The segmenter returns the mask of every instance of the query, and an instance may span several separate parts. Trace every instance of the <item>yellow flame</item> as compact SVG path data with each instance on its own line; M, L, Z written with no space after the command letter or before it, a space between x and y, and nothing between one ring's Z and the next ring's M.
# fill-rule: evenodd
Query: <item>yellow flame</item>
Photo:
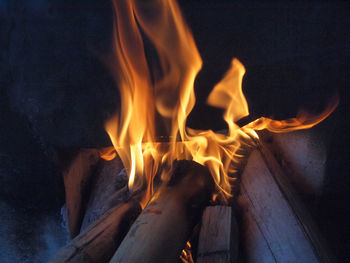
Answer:
M247 102L242 91L242 80L246 69L237 59L233 59L230 68L208 97L208 105L225 108L224 119L228 126L228 134L216 133L211 130L194 130L186 127L186 120L195 104L194 83L195 77L203 64L191 33L184 20L176 1L168 0L113 0L116 21L114 25L113 53L109 61L114 71L121 99L121 106L119 111L106 122L105 127L117 152L129 174L129 188L134 191L145 188L147 194L141 205L145 205L153 190L153 181L161 166L170 166L174 160L185 159L192 160L208 167L218 188L216 195L227 197L231 195L232 184L242 159L246 157L248 151L256 145L257 135L254 130L267 129L274 132L284 132L292 130L309 128L326 118L337 107L335 102L319 116L303 115L293 119L284 121L276 121L263 117L241 128L235 122L249 114ZM149 68L142 37L141 30L154 46L157 53L159 65L153 68ZM156 142L156 125L155 120L157 116L165 124L170 141L165 143ZM169 180L169 175L163 172L160 177L163 181ZM101 156L106 159L111 159L112 153L108 152Z
M225 112L223 117L227 124L228 124L230 135L238 128L235 122L249 115L248 105L243 93L242 88L242 83L243 77L245 73L245 69L242 63L237 59L233 59L231 63L231 67L220 82L216 84L213 90L210 94L207 100L207 103L212 106L219 107L225 109Z

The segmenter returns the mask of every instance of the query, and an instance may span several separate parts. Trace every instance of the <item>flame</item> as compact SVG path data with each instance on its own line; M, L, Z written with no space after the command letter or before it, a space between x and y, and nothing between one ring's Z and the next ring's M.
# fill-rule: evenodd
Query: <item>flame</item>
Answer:
M311 128L324 120L335 110L339 102L339 98L337 94L336 96L331 99L326 107L323 112L317 115L313 115L304 110L300 110L297 117L281 121L277 120L269 119L271 118L262 117L252 122L245 126L247 128L251 128L257 130L261 130L266 129L272 132L277 133L288 132L298 130Z
M153 182L163 166L170 167L174 160L186 159L192 160L208 167L218 188L217 194L213 196L214 200L219 195L225 198L231 195L232 186L241 161L255 144L258 137L254 130L268 129L273 132L285 132L293 130L309 128L326 118L336 108L336 101L319 116L302 115L286 121L277 121L263 117L241 128L235 122L249 114L248 105L242 90L242 80L245 73L245 68L238 59L233 59L230 68L208 97L208 104L225 110L223 117L228 126L228 134L216 133L211 130L194 130L186 127L186 120L195 104L194 84L195 78L203 64L191 33L184 20L176 1L166 0L152 0L148 1L138 0L113 0L115 19L113 34L113 53L108 62L114 72L121 99L121 106L118 112L106 122L105 128L116 150L129 174L129 188L133 191L146 189L146 194L141 204L145 205L153 192ZM159 63L155 66L149 67L141 32L151 41L157 53ZM160 119L164 124L170 141L165 143L157 142L156 124L155 119ZM162 172L159 176L164 183L169 179L169 174ZM111 159L114 153L106 151L101 156L106 159Z
M188 240L187 242L184 249L182 251L180 256L180 260L184 263L194 263L194 262L191 250L192 248L191 249L191 244Z

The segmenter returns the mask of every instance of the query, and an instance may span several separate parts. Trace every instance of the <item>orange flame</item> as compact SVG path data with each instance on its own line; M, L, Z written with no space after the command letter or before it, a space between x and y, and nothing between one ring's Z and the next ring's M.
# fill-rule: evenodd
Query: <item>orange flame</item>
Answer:
M194 261L192 255L191 248L191 244L188 240L184 249L183 249L180 256L180 260L184 263L194 263Z
M186 120L195 103L194 80L202 65L202 61L191 33L184 20L176 2L169 0L152 0L148 1L138 0L113 0L116 20L114 27L114 51L110 61L116 74L116 81L121 97L121 109L105 123L105 128L117 152L129 174L129 186L130 190L147 189L147 194L142 205L146 203L153 190L153 180L161 165L171 165L174 160L187 159L195 161L208 167L219 190L217 193L224 197L230 196L233 181L241 159L245 157L249 149L255 146L258 137L254 130L268 129L273 132L284 132L311 127L326 118L336 107L335 102L319 116L310 116L306 114L286 121L276 121L263 117L241 128L235 122L249 114L247 102L242 91L242 80L246 69L237 59L233 59L230 68L223 78L214 88L208 98L209 105L225 109L224 118L228 126L228 134L215 133L211 130L195 130L186 127ZM159 68L149 68L144 46L141 30L153 44L157 52L159 63ZM157 115L167 126L170 143L156 143L156 130L155 119ZM162 181L168 181L170 176L164 172L161 176ZM103 154L102 158L111 159L111 152Z

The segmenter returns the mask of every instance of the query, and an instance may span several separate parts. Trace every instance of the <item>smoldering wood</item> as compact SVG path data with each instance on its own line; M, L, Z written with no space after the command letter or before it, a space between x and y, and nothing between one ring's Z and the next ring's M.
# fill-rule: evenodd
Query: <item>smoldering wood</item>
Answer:
M121 262L125 263L138 262L148 263L159 262L177 262L194 225L199 221L201 212L205 205L210 200L213 184L208 170L196 163L188 161L181 161L177 163L179 168L174 173L175 180L168 183L168 186L161 187L137 219L113 257L110 262L113 263Z
M65 189L65 197L67 210L68 224L69 233L71 238L73 238L79 234L83 218L84 212L84 198L88 190L91 177L100 158L99 153L97 149L81 149L76 156L68 168L63 172L63 176Z
M231 206L208 206L204 211L202 216L201 231L200 229L197 254L197 263L230 263L237 262L238 258L238 226Z
M238 199L238 202L242 209L242 228L243 244L245 261L249 263L262 262L334 262L332 257L317 228L307 211L299 199L276 161L268 150L263 146L258 150L253 151L249 159L246 167L242 175L241 188L241 193Z
M103 263L108 262L126 234L131 225L141 211L141 208L137 202L131 200L131 201L119 204L112 208L99 219L71 241L70 243L58 251L54 257L48 263Z

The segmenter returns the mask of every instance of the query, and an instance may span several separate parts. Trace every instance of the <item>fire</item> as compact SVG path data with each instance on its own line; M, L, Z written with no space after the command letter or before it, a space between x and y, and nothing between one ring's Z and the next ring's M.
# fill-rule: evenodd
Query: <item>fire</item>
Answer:
M180 257L181 261L184 263L194 263L191 251L191 244L188 240L184 249L183 249L181 254Z
M333 102L320 116L304 114L286 121L277 121L263 117L241 128L235 123L240 119L249 115L248 105L242 90L242 80L246 70L240 61L233 59L231 66L220 82L216 84L207 101L210 106L223 108L225 112L223 117L228 126L228 134L216 133L211 130L197 130L186 127L186 120L195 104L194 81L203 63L190 30L187 26L176 2L171 0L153 0L149 1L137 0L113 0L115 14L113 52L109 60L109 64L114 72L121 99L121 106L118 112L106 122L105 128L111 139L115 150L121 159L129 174L129 187L132 191L146 189L147 194L141 204L145 205L152 194L154 178L158 175L163 182L169 181L169 176L162 167L170 167L173 161L183 159L192 160L208 167L217 186L217 195L225 198L230 196L233 181L241 160L256 143L258 136L254 130L268 129L273 132L284 132L312 127L328 116L336 108L337 102ZM151 41L157 53L159 62L150 67L145 51L142 33ZM158 134L157 125L160 121L166 129L169 142L157 142ZM101 154L104 159L114 158L112 151Z

